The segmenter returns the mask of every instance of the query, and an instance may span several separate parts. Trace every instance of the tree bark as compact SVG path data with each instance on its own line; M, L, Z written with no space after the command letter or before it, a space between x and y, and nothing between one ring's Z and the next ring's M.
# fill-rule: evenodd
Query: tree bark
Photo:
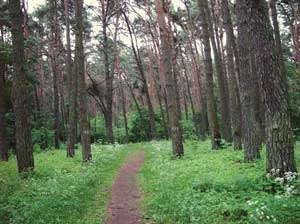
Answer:
M251 71L251 63L249 23L249 10L245 0L238 0L237 3L238 29L238 47L239 51L240 77L240 95L241 99L242 119L242 125L243 123L242 132L242 137L244 148L244 156L245 162L251 162L256 160L260 158L259 151L261 147L260 136L260 130L259 125L256 119L255 100L255 79L258 77Z
M50 45L51 57L50 55L51 65L50 63L53 79L53 84L54 106L54 122L53 126L54 132L54 145L56 149L59 149L59 137L60 133L59 104L58 73L58 51L59 53L58 44L58 40L59 36L58 31L59 27L58 23L57 6L57 0L51 0L50 2L51 6L50 11L51 31L50 37L51 39Z
M84 30L83 25L83 18L82 14L83 8L83 0L76 0L75 3L76 28L75 31L75 60L76 64L75 66L76 70L76 74L78 78L78 84L79 100L78 104L79 110L80 130L81 140L82 152L82 156L84 161L88 161L92 159L91 148L90 129L90 125L88 112L87 108L87 90L85 80L85 65L83 40L83 34Z
M14 79L14 110L16 115L16 119L15 123L16 127L16 153L17 157L18 169L19 173L30 171L34 170L34 161L32 145L31 133L29 117L29 99L28 92L29 84L26 66L24 48L23 23L23 16L20 4L20 0L9 0L9 8L11 24L13 55Z
M223 66L221 55L221 52L218 50L216 41L215 40L215 33L213 27L212 18L210 14L210 10L208 5L208 1L204 0L205 2L205 8L207 20L208 28L210 35L210 40L214 55L215 65L217 77L219 94L220 99L221 121L222 121L221 130L222 137L228 142L232 142L231 120L230 110L229 105L229 99L227 82L224 71Z
M253 37L251 43L255 51L258 63L257 66L258 71L262 85L264 101L266 108L266 127L267 139L266 143L267 155L267 160L266 169L269 173L272 169L279 170L279 174L284 177L284 173L290 171L295 172L296 168L294 156L294 143L292 127L291 128L289 99L286 81L286 74L282 73L280 58L277 51L275 49L275 42L273 36L270 20L268 16L268 7L265 0L260 0L254 1L248 6L250 7L252 12L251 23Z
M179 115L177 111L178 110L175 96L175 83L174 76L172 68L171 55L172 54L169 41L168 30L166 22L164 16L163 4L162 0L155 0L155 7L160 31L161 45L162 56L165 75L166 81L166 91L168 106L169 115L170 123L170 131L172 142L173 154L180 157L184 155L184 152L182 134L179 119Z
M230 12L228 4L228 0L222 0L222 8L223 24L225 29L227 42L226 47L227 53L226 57L227 61L226 66L227 64L227 71L229 83L229 93L230 99L231 117L232 131L233 137L234 149L239 150L237 149L242 149L241 130L241 117L242 119L241 111L241 107L239 91L238 84L238 77L236 65L234 59L234 50L235 40Z
M5 76L6 66L1 54L0 55L0 151L1 157L0 155L0 160L4 161L8 161L8 150L6 142L5 131L6 130L5 119L6 106L5 101Z
M202 39L203 39L205 59L204 60L206 80L207 94L208 117L212 144L212 149L218 149L220 146L221 137L219 131L218 121L217 118L216 103L214 94L213 79L213 70L211 54L210 37L208 22L207 20L208 20L205 4L207 4L208 3L204 0L199 0L198 2L199 4L200 14L202 22Z

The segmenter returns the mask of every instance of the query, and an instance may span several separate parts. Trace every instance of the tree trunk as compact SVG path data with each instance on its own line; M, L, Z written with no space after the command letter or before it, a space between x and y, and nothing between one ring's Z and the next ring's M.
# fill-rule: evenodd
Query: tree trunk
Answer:
M0 54L0 151L1 157L0 155L0 160L4 161L8 161L8 150L6 142L5 131L6 127L5 122L5 114L6 110L5 99L5 76L6 66L3 59Z
M231 110L231 119L234 149L239 150L237 149L242 149L241 130L241 116L242 118L241 111L240 98L238 86L238 82L237 78L238 76L235 62L234 61L234 45L235 40L233 31L233 27L228 4L228 0L222 0L222 8L223 22L226 34L227 43L226 45L227 55L226 57L227 61L226 66L227 64L227 71L229 83L230 106Z
M275 43L276 47L275 49L277 50L280 64L280 66L282 74L287 74L286 71L286 69L284 61L282 45L281 40L279 25L278 21L277 14L276 4L277 0L270 0L270 4L271 14L273 24Z
M120 89L122 100L122 111L124 122L125 130L126 138L126 142L124 143L129 143L129 131L127 118L126 109L126 98L123 87L120 83Z
M18 169L19 173L28 171L32 171L34 168L34 162L32 144L31 133L28 108L29 106L29 98L28 94L29 84L26 68L24 49L23 23L23 16L20 4L20 0L9 0L9 6L11 25L12 36L13 56L14 78L14 110L16 115L16 119L15 123L16 127L16 153L17 157Z
M205 1L205 8L208 27L208 28L210 35L210 39L212 48L214 53L214 57L217 77L219 94L220 99L221 121L222 121L221 130L222 137L227 141L230 142L232 141L231 120L230 110L229 105L229 101L227 81L225 75L220 51L218 51L217 44L215 40L215 33L213 28L212 17L211 17L209 8L207 0L203 0Z
M77 126L77 121L76 123L77 117L77 111L76 113L77 104L78 82L78 78L76 73L76 69L74 68L71 73L70 81L69 82L70 86L69 95L69 114L68 119L67 148L67 157L71 157L71 158L75 156L75 147L77 135L77 130L76 132ZM76 64L75 66L72 67L76 67Z
M161 45L162 56L165 75L166 81L166 91L168 106L169 115L170 123L170 131L172 142L173 154L180 157L184 155L184 152L182 134L179 119L179 115L177 111L178 110L175 95L176 97L175 90L175 83L174 76L172 68L171 55L172 54L169 41L167 24L166 23L164 16L163 4L162 0L156 0L155 5L157 16L160 31Z
M250 6L252 15L251 19L253 39L251 43L255 51L257 60L258 62L257 67L263 89L264 103L266 107L266 127L267 139L266 143L267 155L267 172L269 172L273 169L279 169L279 174L284 177L284 173L290 171L295 172L296 168L294 156L294 145L293 132L291 127L289 99L286 81L286 74L283 74L280 65L280 58L277 51L274 50L276 46L274 40L270 21L268 15L268 8L265 0L254 1Z
M113 144L114 144L113 126L113 123L112 110L109 111L106 111L104 114L104 116L106 132L108 143ZM112 107L110 108L112 109Z
M88 109L87 102L87 93L85 79L85 66L83 40L84 42L83 35L84 30L83 25L83 18L82 14L83 8L83 0L76 0L75 3L76 28L75 31L75 50L76 74L78 78L78 85L79 99L78 106L79 110L80 130L81 137L82 155L84 161L88 161L92 159L91 148L90 129L90 125L88 112L87 107Z
M114 143L113 124L112 113L113 113L112 109L113 103L113 83L114 75L110 70L109 54L108 50L109 47L107 33L107 25L108 27L107 20L107 10L103 7L101 12L106 15L102 15L102 21L103 27L102 31L103 39L104 64L105 70L105 88L106 86L105 95L105 102L106 100L105 111L104 115L105 121L106 133L108 142L112 144ZM102 4L102 6L105 6L105 4ZM106 4L109 4L108 1Z
M208 19L205 8L205 4L207 4L208 3L204 0L199 0L199 5L200 13L202 21L202 30L203 28L202 36L204 47L205 60L204 60L206 79L207 95L208 117L211 135L212 147L212 149L218 149L220 146L221 137L219 132L219 128L217 118L216 103L214 95L213 78L213 71L211 53L210 41L210 37L208 23L207 19Z
M50 64L53 77L53 83L54 105L54 122L53 126L54 132L54 145L56 149L59 149L59 139L60 131L59 110L59 104L58 73L58 51L59 53L58 44L58 40L59 36L58 31L59 27L58 23L57 6L57 0L52 0L54 1L50 1L51 6L50 10L51 30L50 39L51 37L50 48L51 54L50 61L51 59L51 64Z
M258 77L251 71L251 60L249 32L249 10L247 5L244 0L238 0L237 3L238 29L238 46L239 50L240 78L240 95L241 99L242 119L243 128L242 131L242 138L244 146L244 158L246 162L254 161L260 158L259 151L261 147L260 136L260 130L259 125L256 119L255 100L256 95L255 86L255 79Z

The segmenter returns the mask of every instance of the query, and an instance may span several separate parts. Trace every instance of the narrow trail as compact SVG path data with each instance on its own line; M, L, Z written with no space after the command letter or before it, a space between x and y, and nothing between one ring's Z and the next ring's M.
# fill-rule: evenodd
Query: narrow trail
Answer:
M121 168L112 188L111 198L107 208L105 222L105 224L141 224L141 215L138 207L138 203L141 195L140 194L137 181L137 173L140 168L144 162L144 154L142 151L135 154L130 155L127 160Z

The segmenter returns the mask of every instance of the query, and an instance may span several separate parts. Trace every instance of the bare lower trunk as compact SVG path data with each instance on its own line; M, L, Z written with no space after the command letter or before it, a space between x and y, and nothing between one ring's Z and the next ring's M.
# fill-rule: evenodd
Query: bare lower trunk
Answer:
M180 157L184 155L184 150L182 140L183 142L181 128L180 126L178 110L175 96L175 87L174 89L175 84L174 75L172 69L171 55L172 55L168 34L168 30L166 22L164 16L163 4L162 0L156 0L155 3L156 11L160 30L161 44L162 56L166 81L166 90L168 106L169 111L170 127L170 131L172 142L173 154Z
M0 160L4 161L8 161L8 150L5 138L5 128L6 130L5 121L5 114L6 110L5 99L5 85L4 81L5 75L5 70L6 70L4 61L1 57L1 54L0 57L0 155Z
M275 50L275 43L270 22L268 15L268 8L265 0L260 0L250 5L252 15L251 20L252 27L256 32L252 31L253 37L251 43L255 50L256 57L259 62L257 65L258 71L263 88L264 103L266 107L266 127L267 139L266 143L267 155L267 172L269 172L273 169L279 169L279 173L282 177L285 172L295 172L296 168L294 156L294 145L293 132L291 127L289 99L286 81L286 74L283 74L280 65L280 58Z
M212 145L212 149L218 149L220 146L220 141L221 135L220 137L218 122L217 118L216 103L214 94L213 77L213 71L211 53L210 40L210 36L209 32L207 12L205 10L205 5L208 3L204 0L200 0L198 1L199 5L200 13L202 21L202 26L203 32L202 37L204 45L204 50L205 58L204 62L205 68L206 82L207 96L208 118L210 128Z
M78 77L78 84L79 98L78 105L79 111L80 129L81 139L82 153L83 161L87 161L92 159L91 148L90 129L90 125L88 112L87 108L87 93L85 79L84 51L83 42L83 19L82 15L83 5L83 0L76 0L75 3L76 27L75 43L76 41L75 50L76 74Z
M216 41L215 40L215 33L213 28L212 19L209 9L207 0L203 0L205 1L205 6L207 22L210 35L210 38L212 49L214 53L215 66L216 70L218 85L219 94L220 100L221 120L222 122L220 131L221 131L222 136L226 141L230 142L232 141L231 124L231 117L229 105L229 101L227 81L226 79L221 56L221 52L218 50Z
M227 60L227 71L229 83L230 106L231 110L231 117L232 131L233 137L234 149L242 149L241 132L241 111L240 98L238 86L238 82L237 78L238 76L235 62L234 61L234 45L235 40L233 30L232 22L231 18L228 4L228 0L222 0L222 8L223 22L226 34L227 42L226 46L227 52L226 58Z
M108 112L104 114L105 123L106 131L106 132L108 143L113 144L114 142L113 128L113 124L112 111L110 112Z
M16 149L18 168L19 172L30 171L34 169L34 162L32 145L30 124L29 119L29 110L28 112L29 100L28 93L29 83L27 79L27 74L25 62L23 27L22 29L23 19L22 11L21 9L19 0L10 0L9 3L10 17L12 25L12 37L13 55L14 77L14 108L16 116L16 122L15 120L16 130Z
M261 147L260 134L260 126L256 119L255 100L256 94L255 87L255 83L257 75L252 73L251 66L250 39L249 28L249 10L247 5L244 0L238 0L237 3L238 29L238 43L239 53L240 75L240 91L242 114L242 123L243 125L242 130L243 134L242 137L244 148L244 158L246 162L254 161L260 158L259 151Z
M78 79L75 72L75 68L73 72L73 77L70 77L70 81L69 100L69 107L68 126L68 131L67 136L68 134L67 141L67 157L71 157L71 158L75 156L75 148L77 132L76 130L77 128L77 121L76 123L77 117L76 113L77 103L76 105L77 99L77 95L78 87L77 89L78 83Z

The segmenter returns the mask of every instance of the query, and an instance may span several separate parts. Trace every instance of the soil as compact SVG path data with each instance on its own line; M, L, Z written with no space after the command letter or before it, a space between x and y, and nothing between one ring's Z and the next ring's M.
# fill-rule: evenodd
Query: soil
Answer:
M121 168L112 188L111 198L107 208L105 222L105 224L141 224L141 214L138 206L141 195L139 189L137 181L137 173L143 164L144 162L144 152L139 152L130 156Z

